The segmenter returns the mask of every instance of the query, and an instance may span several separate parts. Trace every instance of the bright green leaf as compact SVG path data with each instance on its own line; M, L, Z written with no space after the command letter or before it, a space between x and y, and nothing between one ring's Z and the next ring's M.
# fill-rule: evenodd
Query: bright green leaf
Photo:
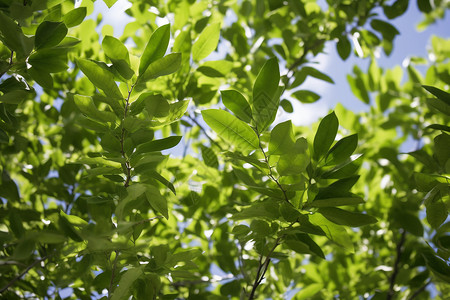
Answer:
M67 34L68 30L65 24L61 22L55 22L43 21L39 26L36 31L35 40L35 48L37 49L48 48L53 47L59 44L64 38Z
M78 59L77 64L81 70L95 86L103 91L107 96L115 98L122 99L123 97L116 83L115 83L113 74L108 70L105 69L95 62L90 60L84 59Z
M221 92L222 100L223 104L239 118L245 122L250 123L252 116L252 112L250 106L245 98L242 94L237 91L233 90L226 90Z
M156 29L152 35L140 59L139 72L140 75L143 74L151 63L163 57L167 50L170 38L170 24L166 24Z
M339 124L338 120L334 112L332 112L321 120L317 131L314 138L313 146L314 152L314 156L313 154L314 159L319 160L330 148L333 143L336 136Z
M232 143L239 151L247 151L259 148L259 142L258 137L252 128L242 121L225 111L216 109L211 109L207 110L203 110L202 115L205 122L222 138L228 142Z
M205 58L211 54L211 52L215 50L218 44L220 36L220 23L213 23L206 27L201 33L199 37L192 47L192 56L193 60L197 62Z

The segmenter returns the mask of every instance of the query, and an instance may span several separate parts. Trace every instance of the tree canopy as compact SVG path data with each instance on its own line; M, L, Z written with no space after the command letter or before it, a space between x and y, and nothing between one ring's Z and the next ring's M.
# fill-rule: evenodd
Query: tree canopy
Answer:
M410 5L417 5L423 16L422 29L444 17L450 3L443 0L364 0L360 1L262 0L217 1L173 0L131 0L126 13L131 19L120 37L111 25L102 25L102 15L94 15L94 1L0 0L0 295L5 299L296 299L446 299L450 293L450 223L448 219L450 204L450 40L436 36L431 39L427 57L411 57L407 66L382 69L377 62L376 51L392 54L399 33L391 21L402 16ZM307 77L333 84L335 80L315 67L316 58L331 44L343 61L352 55L371 62L366 71L356 65L346 79L355 97L371 106L366 112L355 112L340 104L312 126L295 126L291 120L279 121L276 116L282 111L293 119L301 117L301 112L293 112L292 102L313 103L320 100L320 91L302 88ZM416 149L406 153L401 149L407 143ZM110 8L117 0L102 0Z

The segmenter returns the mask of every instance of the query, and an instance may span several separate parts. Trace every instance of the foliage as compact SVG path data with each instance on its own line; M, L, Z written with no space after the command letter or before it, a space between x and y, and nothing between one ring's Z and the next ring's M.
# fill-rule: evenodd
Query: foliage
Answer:
M431 42L430 60L413 57L406 69L407 79L403 81L403 68L384 70L378 66L373 52L379 46L389 56L399 31L388 21L402 16L411 2L398 0L390 4L380 0L350 1L329 1L321 7L315 1L132 1L126 13L133 18L120 37L101 23L101 17L92 15L94 4L89 0L75 4L64 0L30 1L9 0L0 2L0 182L1 294L7 299L31 298L110 299L279 299L406 299L442 299L450 293L449 191L450 149L449 41L435 36ZM296 127L291 121L275 122L279 108L292 113L292 101L317 102L321 95L301 87L308 76L331 83L333 79L313 67L312 61L332 42L343 60L353 55L372 60L366 72L355 66L347 81L356 97L371 106L369 112L355 113L340 105L312 127ZM444 16L448 1L416 1L424 16L423 27ZM416 150L404 153L403 148L416 141ZM424 77L415 66L423 64L428 68ZM111 8L117 1L103 1Z

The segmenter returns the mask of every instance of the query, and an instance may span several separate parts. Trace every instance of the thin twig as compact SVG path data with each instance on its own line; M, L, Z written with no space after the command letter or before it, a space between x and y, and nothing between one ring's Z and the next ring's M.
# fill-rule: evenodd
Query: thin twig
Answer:
M409 300L413 300L415 298L426 289L427 286L432 283L431 279L428 281L413 293L408 299Z
M254 299L256 290L261 283L267 270L271 260L270 257L274 251L278 246L280 243L281 239L279 236L275 242L275 244L269 252L263 263L263 254L261 254L259 261L259 266L258 268L256 277L250 294L248 300L253 300Z
M36 265L41 262L47 259L48 257L49 256L45 256L41 258L36 260L31 264L23 271L6 285L6 286L1 289L0 292L1 293L5 292L8 288L12 286L15 282L19 280L26 274Z
M126 160L124 164L124 165L126 172L126 179L124 183L124 187L128 187L131 180L131 166L126 154L124 150L125 130L124 126L124 122L126 118L128 111L130 103L129 102L131 95L132 92L135 85L136 84L132 85L129 91L128 92L128 96L127 96L125 105L124 110L124 114L121 125L122 127L120 140L122 157Z
M270 166L268 158L261 144L261 141L259 135L257 133L259 141L259 146L262 153L263 153L265 162L269 169L268 177L277 184L277 185L282 192L284 196L285 201L291 204L287 196L286 190L284 189L280 183L277 178L274 177L272 171L272 167ZM257 127L256 130L257 132Z
M399 271L399 266L402 253L403 249L402 249L406 239L406 232L403 228L402 230L401 237L397 245L396 250L396 258L395 260L392 274L389 280L390 284L389 289L386 300L391 300L395 293L394 290L395 281Z
M117 266L117 262L119 255L119 251L115 250L116 255L113 263L112 272L110 281L108 291L108 299L110 299L112 295L112 288L115 277L116 268Z

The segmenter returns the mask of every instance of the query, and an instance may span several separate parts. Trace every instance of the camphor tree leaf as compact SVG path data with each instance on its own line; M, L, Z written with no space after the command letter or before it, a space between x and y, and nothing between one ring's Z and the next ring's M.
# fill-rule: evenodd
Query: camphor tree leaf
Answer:
M290 120L278 124L272 129L271 134L269 146L269 150L268 155L275 155L288 154L293 151L295 144L294 135L292 127L292 123Z
M311 283L313 284L309 284L303 288L294 296L293 300L303 300L310 299L322 290L324 287L322 283Z
M330 221L322 215L318 213L316 213L309 216L309 219L312 224L320 227L328 238L343 247L350 252L354 252L354 246L350 237L345 228Z
M315 160L319 160L330 148L333 143L336 136L339 125L338 120L334 112L333 112L323 118L320 123L314 138L313 147L314 151L313 156Z
M223 104L239 118L245 122L249 123L251 122L252 114L251 109L249 104L245 98L240 92L233 90L226 90L221 92L222 100Z
M6 45L9 49L17 52L21 56L25 56L29 54L32 49L32 44L30 48L28 39L23 33L21 29L10 17L6 15L0 10L0 39L4 45Z
M351 50L351 44L348 38L348 37L343 35L343 36L340 37L336 45L337 51L341 59L345 60L350 56Z
M321 96L316 93L308 90L298 90L291 95L298 100L303 103L313 103L319 100Z
M337 208L327 207L322 207L324 208L319 208L318 212L326 218L332 222L341 225L356 227L377 223L377 219L369 215L359 213L351 212Z
M161 213L167 220L169 217L168 212L168 208L167 199L163 196L160 193L159 189L151 185L146 185L146 189L145 193L147 200L152 207L158 212Z
M88 117L96 121L105 122L113 122L117 119L114 113L106 111L99 111L95 105L92 99L92 97L83 96L79 95L74 95L74 101L77 106L83 114L84 114Z
M182 137L183 136L171 136L169 137L157 140L150 141L142 144L137 147L135 154L145 153L164 150L169 149L176 146L180 141Z
M153 33L140 59L139 70L139 75L143 74L151 63L163 57L167 50L170 38L170 24L166 24L156 29Z
M352 155L356 148L358 143L358 134L354 134L343 138L336 143L328 152L326 158L326 165L336 165L342 163L348 159Z
M254 150L260 147L258 137L252 128L248 125L234 116L225 111L216 109L202 110L202 115L205 122L221 137L235 146L238 151L245 151Z
M67 60L67 49L57 48L44 48L46 49L41 49L33 53L28 59L28 63L40 72L51 73L55 73L64 71L68 69Z
M253 109L252 114L257 127L258 132L262 133L275 119L279 104L279 90L278 92L280 77L280 73L277 59L274 57L265 62L256 79L253 88L253 98L251 104Z
M439 99L446 103L446 104L450 106L450 94L444 91L432 86L423 85L422 87L435 96Z
M150 64L144 73L138 77L138 83L144 83L149 80L176 72L179 68L181 64L181 53L172 53L158 59Z
M114 291L112 295L111 300L117 300L126 299L132 294L131 289L132 286L140 276L144 275L144 267L146 266L141 266L133 268L132 268L125 270L121 276L118 286Z
M431 228L437 228L443 223L444 223L448 216L448 212L447 207L443 201L439 198L438 200L432 201L426 205L426 215L428 223L433 227Z
M67 34L68 30L66 26L63 22L57 22L43 21L39 26L36 31L35 40L35 49L48 48L53 47L59 44L64 38Z
M77 26L78 25L82 23L87 14L87 8L85 7L79 7L70 11L66 14L63 17L63 21L68 28Z
M214 23L207 26L201 33L197 40L192 47L192 56L193 60L197 62L205 58L211 54L211 52L215 50L218 44L220 36L220 23Z
M92 60L82 59L77 59L77 65L81 70L95 86L103 91L107 96L120 99L123 99L123 96L114 80L114 76L110 71L105 69Z
M134 71L130 68L129 63L129 53L127 48L122 42L115 38L107 35L102 42L102 47L105 53L112 62L114 67L120 75L126 79L130 79L134 75Z

